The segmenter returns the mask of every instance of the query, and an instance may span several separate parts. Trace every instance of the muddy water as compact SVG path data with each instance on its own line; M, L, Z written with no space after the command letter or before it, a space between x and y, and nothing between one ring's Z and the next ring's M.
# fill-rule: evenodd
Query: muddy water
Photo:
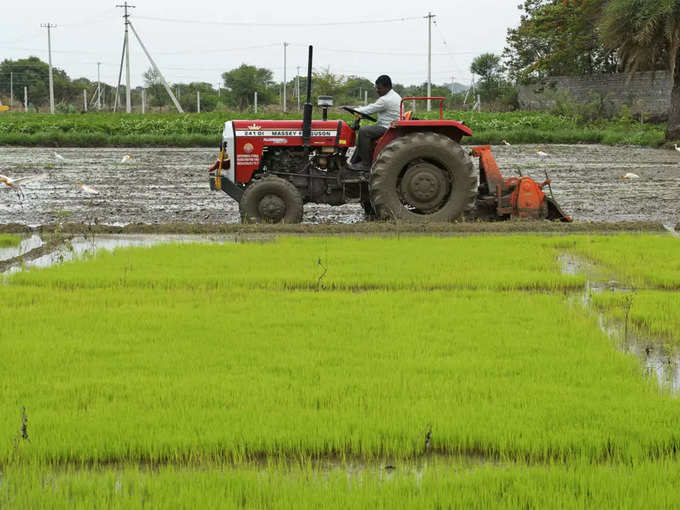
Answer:
M238 206L226 194L209 191L206 170L216 158L215 149L95 149L65 148L56 150L67 160L58 164L52 148L28 148L0 147L0 173L18 177L48 172L48 179L26 186L26 197L22 202L7 188L0 189L0 224L13 223L40 225L60 220L76 222L98 222L113 225L136 223L226 223L238 221ZM581 221L622 221L637 220L660 221L668 225L676 225L680 220L680 154L674 151L640 148L575 145L548 145L539 147L551 155L547 158L538 158L533 145L495 147L494 151L505 176L517 175L518 170L539 180L545 179L544 170L552 178L555 197L568 214ZM363 221L363 212L357 204L335 207L307 203L304 216L305 223L350 223ZM94 186L101 194L91 197L77 190L76 181ZM619 176L628 172L639 174L640 180L624 180ZM132 155L131 163L121 164L121 158L128 153Z

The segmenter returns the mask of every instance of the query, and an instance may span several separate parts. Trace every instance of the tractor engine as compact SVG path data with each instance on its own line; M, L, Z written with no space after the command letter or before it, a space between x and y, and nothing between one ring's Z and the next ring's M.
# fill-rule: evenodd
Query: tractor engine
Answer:
M263 150L261 169L252 176L257 179L258 174L272 174L280 176L290 181L299 191L305 203L309 202L324 203L332 205L340 205L345 203L340 177L341 171L344 166L345 151L330 146L315 147L308 153L304 147L270 147Z

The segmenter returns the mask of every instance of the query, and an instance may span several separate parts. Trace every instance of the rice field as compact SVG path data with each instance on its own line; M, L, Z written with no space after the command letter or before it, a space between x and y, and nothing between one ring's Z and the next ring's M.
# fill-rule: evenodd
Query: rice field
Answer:
M43 269L15 273L0 288L0 508L199 507L317 508L426 507L563 507L667 508L679 495L680 400L642 372L638 358L617 349L588 308L574 306L571 296L585 292L588 275L563 273L562 254L577 253L615 273L621 259L632 276L645 265L657 265L665 276L657 284L672 280L677 239L655 236L561 236L514 235L454 237L281 238L265 243L191 244L122 249ZM651 332L678 333L676 293L664 291L636 292L632 317ZM617 298L601 293L593 302L616 320Z
M0 234L0 248L7 248L16 247L20 244L21 240L21 236L12 234Z

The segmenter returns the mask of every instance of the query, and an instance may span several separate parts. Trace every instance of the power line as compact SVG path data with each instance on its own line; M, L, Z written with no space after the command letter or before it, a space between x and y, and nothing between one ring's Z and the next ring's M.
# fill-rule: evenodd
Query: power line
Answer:
M421 16L396 18L377 20L365 20L338 22L321 22L299 23L269 23L247 22L229 22L207 21L177 19L161 18L142 16L137 16L137 19L141 19L172 23L229 26L239 26L250 27L254 26L271 27L308 27L353 25L376 24L393 23L417 20L423 19Z

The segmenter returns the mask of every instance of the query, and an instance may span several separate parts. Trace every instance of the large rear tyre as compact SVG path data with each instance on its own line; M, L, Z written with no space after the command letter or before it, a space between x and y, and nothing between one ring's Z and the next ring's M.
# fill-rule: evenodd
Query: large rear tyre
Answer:
M242 223L300 223L303 215L303 200L297 188L291 182L276 176L267 176L256 181L246 188L239 203L239 207Z
M397 138L381 151L372 169L370 186L371 202L379 219L392 219L413 222L443 222L455 220L474 208L477 191L477 176L474 171L472 160L458 143L443 135L432 132L419 132Z

